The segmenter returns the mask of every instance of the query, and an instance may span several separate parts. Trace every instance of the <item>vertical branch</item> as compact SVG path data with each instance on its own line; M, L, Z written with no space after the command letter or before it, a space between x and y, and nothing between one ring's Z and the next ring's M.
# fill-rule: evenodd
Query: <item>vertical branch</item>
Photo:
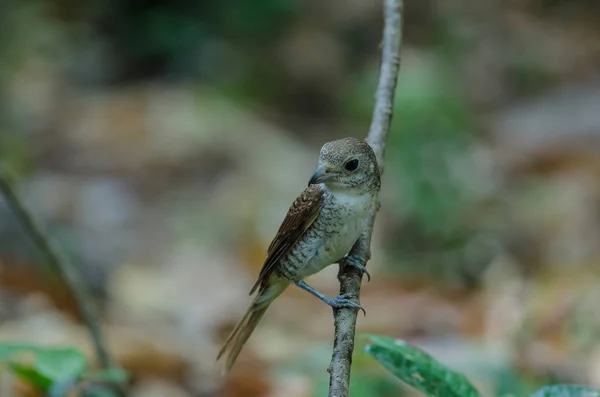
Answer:
M383 160L387 136L389 131L393 113L394 96L400 64L400 55L402 36L402 0L384 0L384 22L379 82L375 96L375 106L371 126L366 140L371 146L376 154L381 172L383 172ZM358 310L350 308L334 309L334 322L335 328L333 352L330 366L328 370L330 375L329 397L344 397L348 396L352 358L354 347L356 322ZM348 294L359 298L362 275L355 267L341 265L338 277L340 284L340 294ZM372 232L376 214L379 208L379 200L369 217L366 230L352 249L351 254L360 256L367 261L370 259L370 248Z
M6 203L44 258L51 270L60 276L64 281L77 303L83 318L90 332L100 364L105 370L111 366L111 362L103 341L98 320L91 297L79 275L78 271L66 257L60 255L59 250L55 247L31 214L23 205L17 196L7 175L0 170L0 191L5 199Z

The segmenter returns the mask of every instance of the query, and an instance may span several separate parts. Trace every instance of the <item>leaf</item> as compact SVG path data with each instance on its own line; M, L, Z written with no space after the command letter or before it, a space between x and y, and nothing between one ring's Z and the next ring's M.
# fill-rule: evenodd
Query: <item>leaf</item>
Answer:
M57 381L51 384L51 386L47 389L47 393L46 397L63 397L67 396L70 390L72 390L78 381L78 378L70 378L61 381Z
M75 382L81 375L87 366L87 361L85 356L78 350L71 348L49 348L28 344L8 343L0 344L0 362L6 362L9 369L18 376L40 389L44 391L48 391L53 387L60 389L67 387ZM33 353L24 357L23 353Z
M530 396L531 397L600 397L600 391L586 387L582 386L572 385L553 385L549 386L545 386Z
M6 361L11 358L14 354L23 352L30 351L36 352L40 350L40 346L30 344L22 343L0 343L0 361Z
M389 371L401 380L432 397L440 396L449 397L481 397L481 395L469 381L461 374L448 369L426 353L401 341L386 337L368 335L373 344L368 345L365 350Z
M120 384L128 382L129 378L129 375L127 371L117 368L112 368L103 370L96 372L90 373L86 373L82 375L82 380L96 381Z
M8 364L10 369L16 376L25 381L31 384L37 388L41 390L47 390L52 385L52 381L43 375L38 372L33 368L27 365L21 364L16 362L12 362Z
M61 382L67 380L78 378L86 368L87 364L86 357L78 350L70 348L64 349L46 349L39 351L36 359L35 366L37 371L55 382Z

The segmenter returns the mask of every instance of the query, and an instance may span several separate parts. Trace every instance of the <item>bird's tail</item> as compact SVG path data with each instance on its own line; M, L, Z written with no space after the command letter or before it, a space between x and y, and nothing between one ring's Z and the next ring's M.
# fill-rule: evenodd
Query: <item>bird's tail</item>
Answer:
M274 283L263 288L261 288L243 317L238 323L222 347L217 356L217 362L227 351L225 365L223 372L226 373L231 369L245 344L266 312L269 306L284 290L287 286L287 284Z

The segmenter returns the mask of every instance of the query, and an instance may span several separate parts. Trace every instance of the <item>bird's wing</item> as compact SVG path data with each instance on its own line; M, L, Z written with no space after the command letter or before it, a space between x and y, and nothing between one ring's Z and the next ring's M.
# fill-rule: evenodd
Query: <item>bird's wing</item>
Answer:
M261 283L268 279L276 265L295 245L314 222L321 210L324 200L324 193L319 185L311 185L300 194L290 207L276 235L270 245L267 252L267 257L256 282L249 293L251 296Z

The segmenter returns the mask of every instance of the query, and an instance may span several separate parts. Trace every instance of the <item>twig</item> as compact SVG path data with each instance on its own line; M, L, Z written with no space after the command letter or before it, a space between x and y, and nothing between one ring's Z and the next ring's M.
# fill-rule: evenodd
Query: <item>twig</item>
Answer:
M51 270L60 276L64 281L78 305L81 314L91 334L100 365L105 369L111 368L111 361L102 338L98 318L91 297L79 275L78 271L66 257L61 255L57 247L53 245L49 237L43 232L41 227L20 201L13 188L8 176L0 169L0 190L5 199L6 203L41 253Z
M402 36L402 20L403 4L402 0L384 0L383 12L384 16L384 24L382 46L382 57L379 80L375 98L375 104L372 122L366 141L371 145L377 157L381 172L383 172L383 160L386 141L392 118L394 97L398 73L400 65L400 55ZM329 397L344 397L348 396L352 358L354 347L356 320L358 311L350 308L334 309L334 322L335 328L333 352L330 366L328 370L330 375ZM359 298L362 274L354 267L340 265L338 276L340 284L340 294L348 294ZM369 218L367 227L364 233L352 249L351 254L360 256L368 261L371 255L370 248L371 239L375 218L379 208L379 201Z

